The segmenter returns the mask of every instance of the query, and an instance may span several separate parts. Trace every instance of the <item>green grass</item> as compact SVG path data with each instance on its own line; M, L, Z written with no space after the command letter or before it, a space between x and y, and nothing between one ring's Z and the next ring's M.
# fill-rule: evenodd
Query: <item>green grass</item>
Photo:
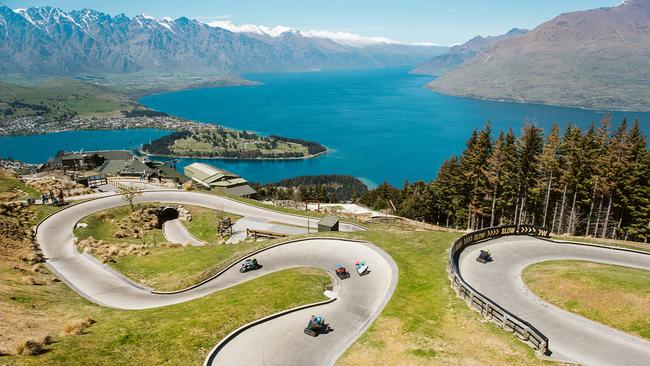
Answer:
M43 113L43 117L50 118L68 118L72 116L102 116L106 115L119 116L121 110L131 110L138 104L119 92L109 88L69 78L57 78L44 80L32 85L18 85L4 82L0 82L0 110L9 109L9 102L20 102L26 105L13 108L14 112L9 118L25 116L34 116L38 114L41 107L48 108ZM0 120L5 118L4 114L0 114Z
M112 266L130 278L136 281L160 290L177 290L193 285L217 273L235 260L255 250L272 244L277 241L261 241L263 242L243 243L235 245L219 245L199 247L161 248L151 248L148 256L127 256L118 258Z
M53 206L49 205L34 205L30 207L33 213L34 211L34 217L30 221L30 225L34 226L42 220L49 215L59 211L62 207Z
M125 205L95 213L85 217L79 221L88 225L86 228L78 228L74 230L75 236L81 240L92 237L98 240L103 240L110 244L143 244L143 238L115 238L114 233L120 230L119 226L117 222L122 219L129 216L131 212L130 206ZM144 239L144 243L150 245L155 245L166 242L161 229L152 229L147 231ZM136 210L140 206L136 205ZM110 222L111 219L116 222Z
M28 198L26 197L40 198L40 192L37 191L24 183L18 178L9 172L0 169L0 202L5 201L20 200Z
M510 334L487 322L477 313L469 309L463 301L457 298L451 287L447 274L447 252L452 242L461 234L455 233L411 233L377 230L353 235L373 242L389 253L397 263L399 270L399 281L394 295L378 319L362 337L343 355L336 365L356 365L361 358L366 364L399 365L537 365L546 363L536 358L532 350Z
M0 359L11 364L164 364L175 365L200 364L208 350L232 329L261 316L301 303L312 302L322 298L321 292L328 279L320 274L302 275L304 270L292 270L273 274L191 302L158 309L126 312L91 305L59 283L41 287L33 285L26 294L12 289L7 292L18 296L12 303L24 310L25 316L32 316L36 311L57 319L90 315L98 321L86 335L62 339L50 347L52 351L37 357L8 357ZM321 233L317 235L369 240L385 250L394 258L399 268L399 281L394 295L375 323L338 361L339 365L357 365L360 358L369 364L404 365L540 365L548 362L537 359L530 348L510 334L487 322L458 298L450 287L446 269L446 255L451 243L461 234L455 233L386 231L380 226L372 226L373 231L354 233ZM239 244L240 245L152 249L148 257L120 257L114 266L136 280L179 286L194 283L211 270L215 271L248 252L277 241ZM46 295L42 292L52 288L59 289ZM29 299L34 296L42 296L37 303ZM0 302L7 301L7 297L0 297Z
M0 364L17 365L189 365L201 365L207 353L216 343L233 330L246 323L291 307L324 300L323 291L331 279L322 272L312 269L292 269L271 274L235 287L218 292L183 304L139 311L123 311L92 305L60 284L55 285L57 289L50 299L39 298L26 301L20 305L25 308L48 305L47 302L66 305L68 311L91 316L97 323L89 328L87 334L71 337L56 337L49 351L39 356L1 357Z
M644 244L644 243L621 240L588 237L568 236L553 236L553 239L560 240L581 242L585 243L619 247L630 249L645 251L650 251L650 244Z
M585 317L624 331L650 339L650 271L612 265L608 265L583 261L570 261L551 261L534 264L523 271L523 278L527 285L539 296L552 304Z
M536 365L545 363L536 358L533 351L510 334L489 323L485 323L480 315L472 311L461 300L457 299L449 284L446 269L446 252L459 233L408 233L379 230L364 233L321 233L317 235L354 238L369 240L386 250L395 260L399 267L399 280L395 294L382 314L366 334L350 348L337 364L344 365L357 364L359 359L371 364L410 365L485 364L490 365ZM203 270L214 263L226 264L248 251L256 249L259 244L250 243L234 246L190 247L156 251L145 257L124 257L114 266L133 278L154 280L161 285L167 279L179 280L193 278L192 273ZM243 252L228 258L238 246ZM271 245L270 241L260 245ZM182 285L190 285L190 280Z
M185 206L185 208L189 210L192 216L192 220L184 222L183 223L190 233L200 240L210 243L216 243L222 239L218 231L218 227L219 219L229 217L233 223L241 217L241 216L221 211L214 210L197 206Z

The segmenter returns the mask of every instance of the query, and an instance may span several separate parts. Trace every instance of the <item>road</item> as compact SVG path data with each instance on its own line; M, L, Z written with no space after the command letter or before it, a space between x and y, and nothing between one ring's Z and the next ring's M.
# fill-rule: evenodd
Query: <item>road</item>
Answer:
M36 237L46 259L46 265L60 278L77 292L91 301L104 306L129 310L151 308L181 303L224 289L279 270L298 267L314 267L324 269L333 279L336 300L328 304L295 312L250 328L223 345L217 353L211 352L208 363L234 365L264 364L269 365L330 365L361 335L378 315L392 295L397 282L397 268L393 260L381 249L369 243L339 239L304 239L273 247L255 255L263 267L259 270L241 274L238 270L241 263L236 263L216 278L186 291L170 294L158 294L131 282L86 255L80 255L74 244L73 227L82 218L92 213L125 204L120 196L111 196L77 204L52 215L39 225ZM317 220L267 210L217 196L198 193L177 191L144 192L137 202L161 202L200 206L222 210L248 217L258 217L292 226L306 226L308 220L313 228ZM355 259L366 260L372 272L362 278L353 273L351 278L341 281L332 272L338 262L350 267ZM334 329L332 333L313 338L301 333L312 313L321 314ZM363 228L350 224L342 224L340 229L359 230Z
M521 278L521 272L527 267L535 263L551 260L584 260L650 270L650 255L626 251L571 244L564 244L523 236L512 236L487 241L464 250L459 260L460 274L468 284L514 314L527 321L548 337L553 358L589 365L642 365L646 366L650 364L650 342L646 340L614 329L563 310L544 301L530 291ZM488 248L495 261L485 264L481 264L475 260L480 250Z

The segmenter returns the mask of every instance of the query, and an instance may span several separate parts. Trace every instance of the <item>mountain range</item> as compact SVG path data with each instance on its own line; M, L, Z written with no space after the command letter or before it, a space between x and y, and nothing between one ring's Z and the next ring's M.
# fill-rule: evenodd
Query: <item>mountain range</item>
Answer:
M486 99L548 104L596 109L650 111L650 0L627 0L617 6L563 14L540 25L526 34L501 41L456 68L445 73L427 86L433 90L446 94Z
M184 17L156 19L142 14L130 18L122 14L114 16L89 9L68 12L52 7L35 7L15 10L5 6L0 7L0 74L18 74L71 75L85 73L127 73L145 70L160 71L196 72L201 70L233 73L301 71L402 66L418 64L431 57L446 51L446 47L404 44L384 39L330 32L310 33L289 28L276 30L274 34L255 32L235 31ZM350 35L359 40L367 42L349 42Z
M526 34L529 30L514 28L504 34L497 36L486 36L488 37L477 36L462 44L451 47L448 51L440 55L436 56L412 70L411 73L416 74L439 76L450 70L454 69L468 60L485 51L499 42L520 35Z

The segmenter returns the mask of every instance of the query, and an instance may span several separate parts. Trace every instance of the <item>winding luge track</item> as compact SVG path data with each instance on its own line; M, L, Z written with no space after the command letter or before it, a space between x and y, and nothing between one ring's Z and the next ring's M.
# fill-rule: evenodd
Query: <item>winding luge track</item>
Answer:
M119 196L112 196L81 203L58 212L47 218L38 226L36 237L46 259L46 265L73 289L91 301L104 306L129 310L159 307L188 301L250 280L268 273L294 267L313 267L325 269L333 279L336 300L310 308L295 311L261 323L228 337L210 352L205 363L219 365L331 365L367 328L378 315L392 295L397 282L397 267L393 260L382 250L370 243L343 239L321 238L295 240L274 246L255 254L263 269L242 274L238 270L241 262L237 262L215 277L194 287L171 293L158 293L132 282L101 264L90 256L79 253L74 244L73 228L80 219L95 212L126 204ZM176 191L143 192L136 202L162 202L201 206L230 212L244 216L260 217L287 224L315 227L317 220L263 209L221 197L199 193ZM351 278L341 281L332 273L337 262L351 267L355 258L366 259L372 272L362 278L353 272ZM312 313L321 314L335 331L313 338L301 333ZM349 231L364 230L360 226L341 222L341 230Z
M522 270L535 263L551 260L582 260L650 270L650 255L632 251L620 250L604 247L555 242L526 236L507 236L468 247L461 254L459 261L459 270L465 281L477 290L517 316L526 320L548 337L551 351L551 357L587 365L650 365L650 342L646 340L611 328L558 308L546 302L531 292L521 278ZM494 261L483 265L476 261L480 249L489 249Z
M162 231L164 236L168 241L172 243L183 244L188 243L194 246L201 246L205 244L202 241L193 236L178 219L172 219L164 222L162 226Z

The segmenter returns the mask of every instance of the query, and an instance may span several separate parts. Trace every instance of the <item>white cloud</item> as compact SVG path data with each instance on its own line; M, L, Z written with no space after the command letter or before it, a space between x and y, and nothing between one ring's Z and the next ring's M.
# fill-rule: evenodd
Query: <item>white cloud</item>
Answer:
M304 37L311 38L315 38L328 39L343 45L354 47L361 47L373 45L402 44L408 44L383 37L362 36L362 35L345 32L321 30L312 30L306 31L281 25L273 27L249 24L238 25L229 20L215 20L205 23L210 26L222 28L232 32L241 33L248 33L272 37L277 37L288 32L299 34ZM411 45L428 46L435 46L435 44L427 42L419 42Z
M430 42L413 42L415 43L411 43L411 45L418 46L424 46L428 47L441 46L441 45L436 43Z
M227 15L202 16L197 16L193 18L200 21L222 20L224 20L232 18L235 15L230 14L226 14Z

